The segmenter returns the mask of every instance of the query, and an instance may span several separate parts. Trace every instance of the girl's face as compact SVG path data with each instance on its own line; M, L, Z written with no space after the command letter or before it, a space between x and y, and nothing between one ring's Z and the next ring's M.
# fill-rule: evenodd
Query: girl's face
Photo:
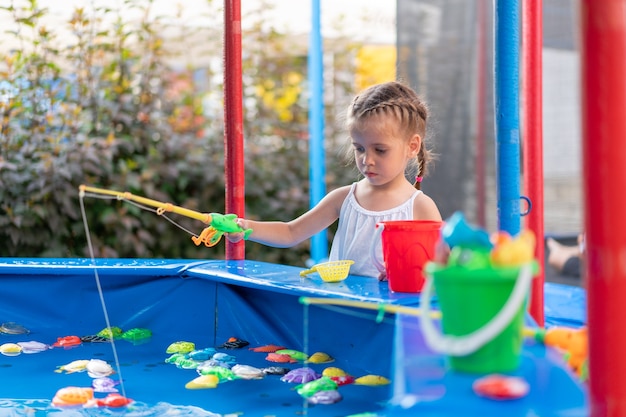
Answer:
M352 143L357 166L359 170L372 185L384 185L399 179L404 179L404 174L408 161L416 156L420 146L420 137L415 135L409 139L401 136L396 120L391 116L382 115L373 117L357 128L351 130Z

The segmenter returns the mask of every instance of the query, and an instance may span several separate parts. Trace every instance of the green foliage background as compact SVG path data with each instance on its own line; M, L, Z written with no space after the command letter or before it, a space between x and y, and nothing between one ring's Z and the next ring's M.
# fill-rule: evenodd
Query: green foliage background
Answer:
M65 27L46 28L47 10L40 8L35 0L28 0L0 7L0 19L11 22L0 40L4 44L0 56L0 152L0 256L39 257L81 257L89 255L78 190L80 183L124 191L203 212L224 212L224 152L222 62L223 10L211 1L207 1L206 27L190 29L171 17L153 16L151 0L126 0L124 8L98 7L75 9ZM243 55L245 163L246 175L246 217L288 221L308 209L308 134L306 76L306 44L268 26L264 15L272 6L264 2L248 16L244 16ZM194 246L189 233L199 234L204 225L191 219L171 217L181 228L159 216L127 202L87 197L82 202L96 257L224 258L224 241L212 248ZM326 103L327 185L328 189L356 180L356 171L346 169L341 148L345 139L338 119L353 91L353 82L346 74L354 73L352 52L358 45L339 37L324 49L334 57L333 84L335 103ZM246 258L279 263L302 265L309 258L308 241L292 249L275 249L248 242ZM137 12L141 19L130 19L128 10Z

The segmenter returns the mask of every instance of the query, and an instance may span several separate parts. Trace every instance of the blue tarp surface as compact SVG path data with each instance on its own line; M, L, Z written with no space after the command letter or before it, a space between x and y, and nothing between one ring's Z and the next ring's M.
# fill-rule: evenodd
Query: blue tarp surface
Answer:
M417 409L429 415L459 415L459 404L465 404L462 415L520 415L571 416L586 415L585 390L567 370L559 356L541 346L525 346L522 372L536 388L526 400L504 404L477 398L467 387L475 377L447 372L445 358L432 353L421 343L416 318L344 307L303 306L299 301L300 296L325 297L414 306L418 302L415 294L390 294L385 283L355 275L338 284L323 283L319 277L300 278L300 268L246 261L97 260L96 265L86 259L0 259L0 323L18 323L31 331L25 335L0 334L0 343L36 340L50 345L62 336L95 334L106 327L95 275L99 277L111 325L124 329L149 328L154 336L142 345L120 340L115 343L121 374L127 396L155 411L163 403L206 410L196 415L287 416L345 416L368 412L378 415L415 415ZM384 376L392 380L392 385L374 387L351 385L338 388L344 400L332 405L310 405L292 388L296 385L282 382L279 376L269 375L260 380L239 380L220 383L216 389L186 390L185 384L198 376L197 371L165 363L167 346L176 341L192 341L198 349L218 346L233 336L248 341L251 347L274 344L309 353L323 351L336 359L332 364L308 365L319 372L329 366L339 367L355 377L371 374ZM85 343L72 349L54 348L40 353L0 357L0 415L32 415L26 409L37 411L36 415L55 415L47 405L59 388L70 386L90 386L92 380L84 371L71 374L54 372L58 367L79 359L102 359L116 366L111 343ZM545 287L551 324L584 324L584 292L558 287ZM295 369L305 364L278 364L267 361L264 354L245 349L219 350L236 357L237 362L260 368L277 365ZM19 404L28 404L24 410L3 414L3 407L15 407ZM409 406L400 398L419 398L418 405Z

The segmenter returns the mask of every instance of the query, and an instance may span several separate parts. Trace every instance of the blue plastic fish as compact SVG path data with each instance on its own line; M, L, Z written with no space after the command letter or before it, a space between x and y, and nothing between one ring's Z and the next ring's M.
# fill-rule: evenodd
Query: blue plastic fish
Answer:
M209 347L199 350L195 350L187 354L187 357L194 360L203 361L210 359L216 353L216 349L211 347Z

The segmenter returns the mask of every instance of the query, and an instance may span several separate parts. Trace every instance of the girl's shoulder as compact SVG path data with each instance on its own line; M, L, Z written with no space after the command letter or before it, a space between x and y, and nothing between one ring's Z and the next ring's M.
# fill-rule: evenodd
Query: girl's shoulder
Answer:
M432 220L441 221L442 219L441 215L437 206L433 199L421 191L416 197L414 201L413 212L414 210L414 219L421 220Z
M342 186L331 191L327 194L327 198L331 199L336 202L343 203L343 202L347 197L350 193L353 187L354 187L354 183L350 185Z
M342 206L344 202L349 194L351 190L351 186L349 185L337 188L327 193L325 196L316 207L316 209L321 210L331 210L334 216L338 217Z

